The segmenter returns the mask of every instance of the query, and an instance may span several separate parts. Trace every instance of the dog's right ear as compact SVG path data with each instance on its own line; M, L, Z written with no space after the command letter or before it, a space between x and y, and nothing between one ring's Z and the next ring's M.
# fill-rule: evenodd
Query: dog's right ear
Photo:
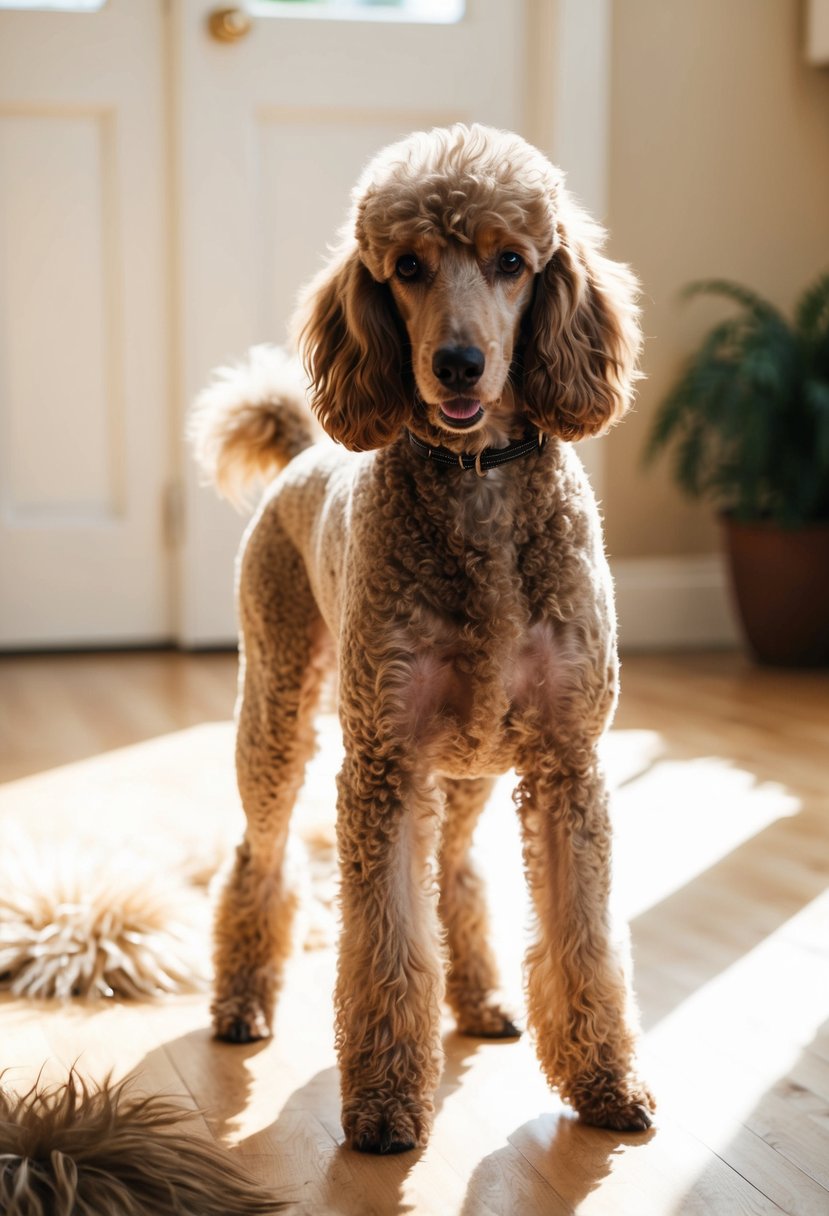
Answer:
M325 430L337 441L352 450L361 451L381 447L395 439L408 413L411 394L405 391L402 373L404 357L402 332L388 285L375 281L359 256L355 245L336 255L330 264L313 280L305 292L301 306L300 352L311 383L311 404Z

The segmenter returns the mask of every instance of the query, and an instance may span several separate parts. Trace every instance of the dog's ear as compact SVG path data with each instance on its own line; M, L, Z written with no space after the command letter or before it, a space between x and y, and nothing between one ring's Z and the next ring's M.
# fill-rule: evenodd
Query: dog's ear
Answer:
M632 401L641 342L637 305L638 283L630 269L601 255L605 234L562 190L554 254L536 278L533 300L525 322L524 367L524 388L527 416L542 430L572 441L602 432L622 416Z
M409 396L405 391L402 372L404 357L402 328L387 284L375 281L360 258L354 245L340 252L307 288L301 308L300 350L311 384L311 404L325 430L336 440L352 450L361 451L384 446L396 437L408 412Z

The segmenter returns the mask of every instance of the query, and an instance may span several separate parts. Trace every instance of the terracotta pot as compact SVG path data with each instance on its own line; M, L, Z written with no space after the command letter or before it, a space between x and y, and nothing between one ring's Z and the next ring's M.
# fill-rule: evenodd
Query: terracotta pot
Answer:
M746 635L754 654L762 663L791 666L821 666L829 664L829 522L813 524L795 529L784 529L769 522L743 523L724 515L722 521L731 568L733 590Z

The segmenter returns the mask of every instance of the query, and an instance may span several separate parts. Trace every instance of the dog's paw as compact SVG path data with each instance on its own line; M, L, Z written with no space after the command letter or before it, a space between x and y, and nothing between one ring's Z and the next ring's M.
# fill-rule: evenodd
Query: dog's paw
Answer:
M496 1040L503 1039L515 1039L521 1036L522 1032L509 1015L496 1004L484 1004L472 1009L463 1010L457 1014L457 1033L466 1036Z
M414 1108L392 1103L380 1105L375 1100L357 1114L350 1116L343 1114L343 1124L351 1147L357 1151L384 1155L399 1154L425 1145L428 1132L429 1120Z
M246 1044L270 1037L271 1029L267 1019L261 1010L249 1004L241 1008L228 1002L213 1007L213 1024L214 1036L221 1041L237 1044Z
M577 1103L576 1108L582 1120L589 1125L621 1132L643 1132L651 1127L656 1104L651 1092L640 1084L619 1091L606 1090L595 1093Z

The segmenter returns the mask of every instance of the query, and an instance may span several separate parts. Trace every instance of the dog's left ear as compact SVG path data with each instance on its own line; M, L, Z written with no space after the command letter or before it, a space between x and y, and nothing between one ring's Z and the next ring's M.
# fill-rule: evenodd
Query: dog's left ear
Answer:
M637 301L639 284L629 268L602 256L605 233L563 192L556 233L557 246L549 262L537 276L529 314L525 322L524 387L527 416L541 430L572 441L603 432L623 415L632 401L641 342Z

